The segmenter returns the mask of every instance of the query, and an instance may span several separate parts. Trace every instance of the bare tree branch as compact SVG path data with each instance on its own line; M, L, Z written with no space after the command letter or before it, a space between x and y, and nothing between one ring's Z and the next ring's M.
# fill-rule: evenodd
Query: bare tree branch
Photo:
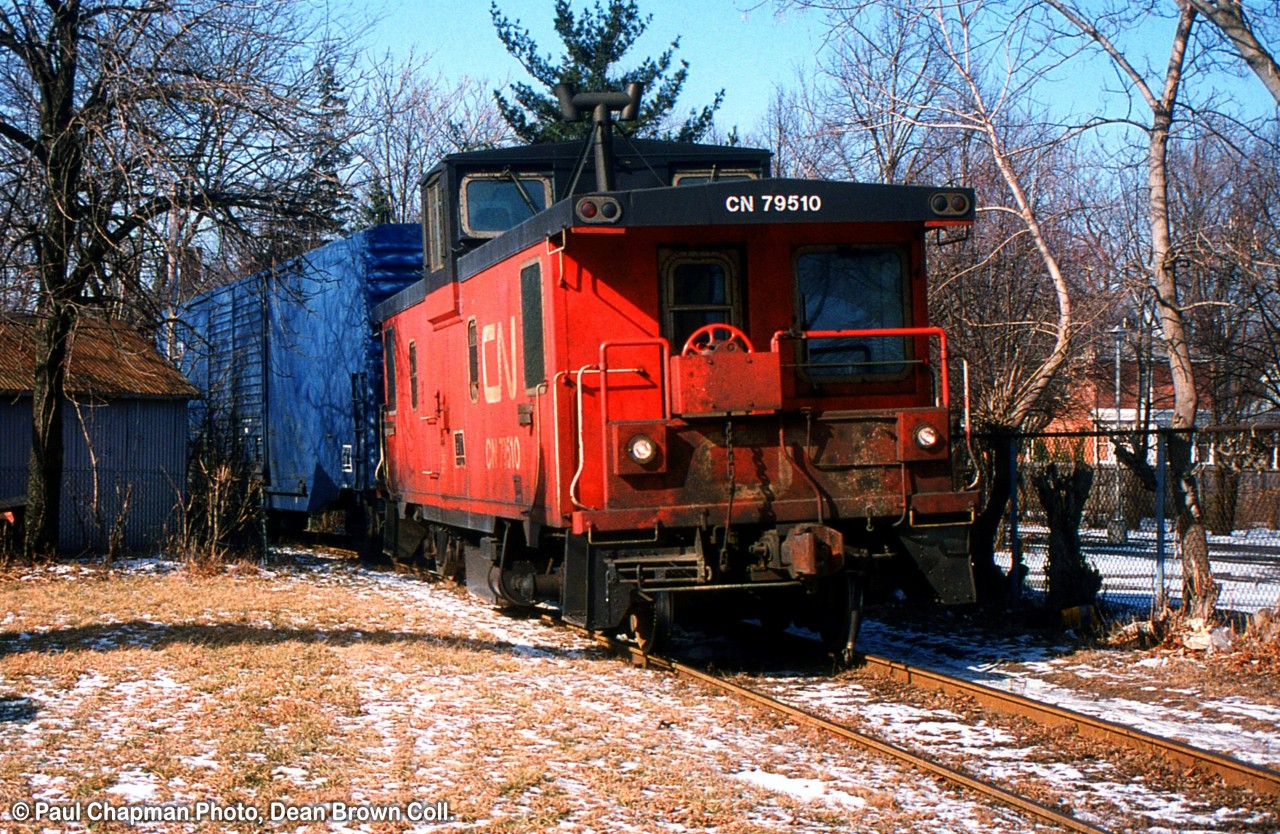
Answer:
M1240 0L1188 0L1194 10L1211 22L1230 42L1243 61L1258 77L1280 106L1280 66L1273 55L1258 39Z

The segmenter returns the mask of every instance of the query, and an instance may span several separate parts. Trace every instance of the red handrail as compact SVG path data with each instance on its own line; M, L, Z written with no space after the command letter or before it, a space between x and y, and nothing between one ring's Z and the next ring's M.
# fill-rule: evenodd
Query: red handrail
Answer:
M943 407L949 407L949 389L948 356L946 334L940 327L911 327L903 328L796 331L785 330L777 331L771 339L770 350L775 353L779 352L779 342L783 339L887 337L908 336L935 336L939 339L940 353L940 375L941 399Z

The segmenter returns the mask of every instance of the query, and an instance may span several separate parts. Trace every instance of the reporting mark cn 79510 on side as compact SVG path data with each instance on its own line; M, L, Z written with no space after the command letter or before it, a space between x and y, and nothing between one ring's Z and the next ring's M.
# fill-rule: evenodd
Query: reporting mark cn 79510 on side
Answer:
M614 137L612 108L626 106L628 95L564 93L567 115L587 114L595 127L589 144L561 143L450 155L428 172L423 184L424 278L378 306L386 379L381 429L385 546L506 605L555 602L569 621L600 631L632 631L646 647L662 641L677 613L754 618L771 627L794 622L816 629L840 657L851 657L864 596L897 587L955 604L974 600L967 540L978 494L958 483L953 467L946 334L927 318L925 240L930 230L961 231L974 222L971 190L770 178L768 152Z

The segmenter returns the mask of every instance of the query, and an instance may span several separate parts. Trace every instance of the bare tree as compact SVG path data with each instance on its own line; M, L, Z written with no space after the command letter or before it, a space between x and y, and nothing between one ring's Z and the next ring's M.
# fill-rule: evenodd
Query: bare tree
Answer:
M1273 123L1269 133L1254 140L1245 147L1240 159L1236 205L1219 250L1241 269L1240 274L1249 302L1250 334L1240 345L1239 364L1255 388L1257 399L1251 414L1280 416L1280 125Z
M924 181L933 163L954 145L941 131L930 130L938 98L948 96L948 86L959 81L946 54L935 52L936 38L919 36L926 32L936 33L936 17L920 19L931 11L909 4L885 4L868 20L849 19L845 25L833 25L820 67L826 83L818 86L814 107L828 123L829 168L851 178L864 178L887 183L912 183Z
M1280 303L1276 266L1277 227L1273 207L1276 198L1276 151L1266 140L1243 136L1240 127L1230 123L1204 126L1171 154L1178 174L1171 190L1171 209L1175 223L1178 272L1190 327L1195 336L1198 381L1207 396L1202 408L1216 425L1238 425L1249 421L1267 409L1279 359L1273 320ZM1248 436L1212 432L1201 439L1202 459L1212 461L1201 469L1205 484L1205 522L1211 533L1229 534L1235 527L1241 472L1256 464L1255 449Z
M0 9L0 170L18 173L5 210L18 225L10 264L32 269L41 323L33 388L33 434L26 517L27 551L48 551L56 548L63 461L63 415L69 335L93 283L127 279L111 273L127 266L143 239L164 235L164 217L180 208L198 215L203 223L249 237L257 225L281 216L308 218L316 186L307 151L326 110L316 96L313 69L341 50L303 0L264 4L247 0L19 0Z
M410 54L399 66L388 58L375 67L354 110L362 130L353 144L361 168L360 177L367 220L378 222L418 222L420 215L420 198L417 185L422 173L447 153L496 146L508 143L514 137L490 95L486 81L464 77L452 85L442 75L430 73L430 60Z
M762 119L744 138L748 145L768 148L773 151L772 169L774 176L807 179L815 179L834 175L831 159L830 125L813 101L813 87L807 78L798 77L793 86L777 86Z
M1066 0L1045 1L1110 59L1150 111L1150 123L1144 127L1147 138L1147 209L1150 282L1159 318L1160 333L1169 361L1174 397L1173 429L1194 430L1200 397L1191 356L1187 319L1180 297L1169 196L1170 192L1169 148L1197 12L1190 3L1181 4L1174 27L1167 65L1157 88L1100 25ZM1188 434L1174 434L1170 443L1170 459L1178 492L1177 528L1182 547L1184 570L1184 600L1193 617L1210 617L1213 612L1219 589L1213 581L1199 492L1191 462L1191 442Z
M1170 155L1178 176L1171 184L1171 211L1174 222L1178 275L1184 290L1183 302L1194 335L1200 387L1209 395L1203 409L1216 425L1244 422L1263 408L1268 396L1264 386L1269 369L1275 368L1280 356L1267 349L1266 317L1274 307L1277 234L1272 201L1280 197L1275 191L1277 152L1266 141L1241 135L1243 131L1229 124L1198 130Z

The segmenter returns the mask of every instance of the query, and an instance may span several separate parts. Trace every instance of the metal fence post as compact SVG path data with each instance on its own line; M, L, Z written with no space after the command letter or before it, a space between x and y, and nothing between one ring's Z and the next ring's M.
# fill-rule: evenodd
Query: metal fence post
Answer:
M1156 486L1156 556L1155 589L1155 609L1157 613L1164 610L1167 605L1165 571L1165 501L1167 456L1166 451L1166 436L1164 432L1158 432L1157 437Z

